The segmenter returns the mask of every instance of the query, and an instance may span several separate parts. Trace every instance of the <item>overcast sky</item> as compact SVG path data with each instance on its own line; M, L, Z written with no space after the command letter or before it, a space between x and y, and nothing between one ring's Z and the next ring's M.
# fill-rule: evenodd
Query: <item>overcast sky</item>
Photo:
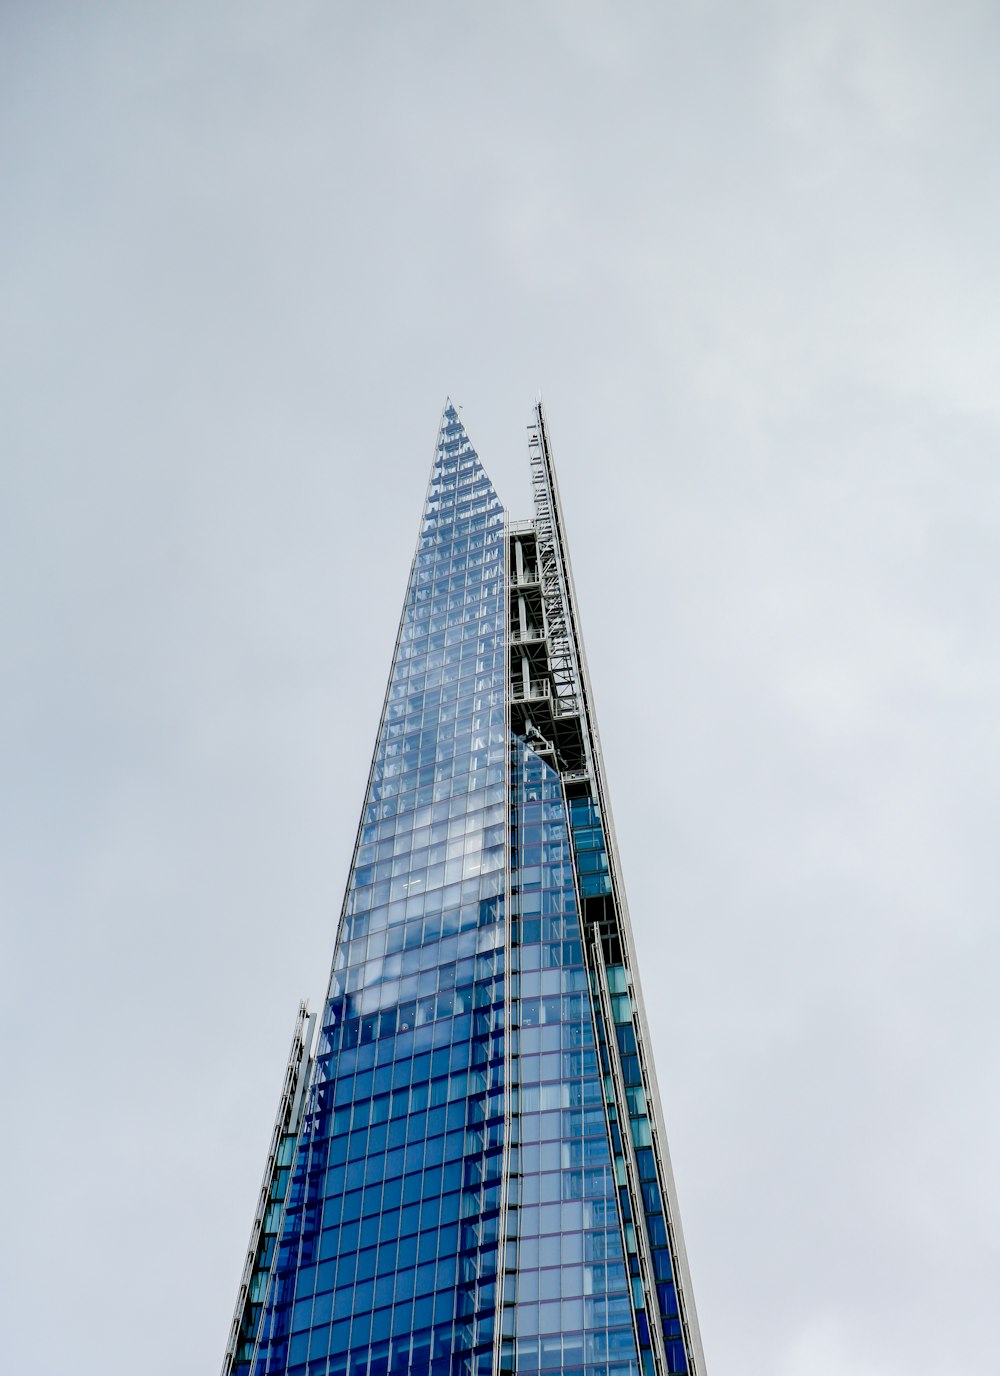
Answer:
M27 1376L214 1373L220 1365L298 998L321 999L439 415L449 393L512 513L529 513L525 429L537 389L546 397L710 1376L995 1376L1000 1368L998 936L1000 469L1000 14L994 0L689 0L497 4L6 0L0 8L2 744L4 1222L0 1285L5 1370Z

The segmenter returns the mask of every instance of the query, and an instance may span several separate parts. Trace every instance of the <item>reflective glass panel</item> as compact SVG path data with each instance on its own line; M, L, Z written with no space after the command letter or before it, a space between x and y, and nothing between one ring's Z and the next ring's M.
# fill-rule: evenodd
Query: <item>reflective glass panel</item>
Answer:
M447 1374L491 1371L493 1349L503 1125L504 898L506 859L504 684L505 674L505 512L452 406L447 408L440 434L336 949L316 1066L253 1372L307 1376L386 1376L390 1372Z
M512 853L513 957L518 993L512 1008L514 1036L511 1077L516 1088L507 1235L516 1247L516 1279L508 1272L504 1311L505 1367L525 1376L552 1370L598 1376L637 1376L640 1368L633 1320L628 1258L625 1253L596 1040L593 1009L574 888L572 842L559 776L527 746L515 741L512 753Z

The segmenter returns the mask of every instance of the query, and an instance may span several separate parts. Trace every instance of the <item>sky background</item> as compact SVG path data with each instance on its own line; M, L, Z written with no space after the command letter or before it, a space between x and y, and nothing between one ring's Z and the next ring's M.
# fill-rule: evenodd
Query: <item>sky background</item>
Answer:
M668 3L411 4L6 0L0 9L0 457L0 663L4 1229L0 1281L5 1370L27 1376L173 1376L219 1369L298 999L321 999L440 411L449 393L514 515L529 511L525 426L538 388L546 399L705 1347L711 1376L995 1376L1000 1369L998 936L1000 469L1000 14L993 0L672 0Z

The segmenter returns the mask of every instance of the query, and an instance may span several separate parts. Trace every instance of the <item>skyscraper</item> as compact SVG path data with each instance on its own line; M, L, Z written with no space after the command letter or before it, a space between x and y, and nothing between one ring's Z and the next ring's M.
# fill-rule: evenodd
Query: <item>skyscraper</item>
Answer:
M602 768L545 415L539 403L528 431L535 518L512 522L484 470L453 405L443 416L320 1022L300 1008L225 1361L223 1376L494 1376L560 1372L580 1376L703 1376L704 1369Z

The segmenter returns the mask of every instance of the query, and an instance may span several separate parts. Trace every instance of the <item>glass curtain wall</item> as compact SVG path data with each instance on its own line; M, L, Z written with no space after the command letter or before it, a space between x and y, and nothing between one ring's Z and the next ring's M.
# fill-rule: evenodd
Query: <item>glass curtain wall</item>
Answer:
M558 537L554 485L535 481L536 516L512 531L517 585L510 615L507 514L450 402L442 421L341 919L302 1125L286 1134L258 1264L233 1326L226 1376L686 1376L703 1368L653 1086L618 879L584 680L559 696L558 625L576 634L567 572L540 574L544 540Z
M284 1223L252 1376L387 1376L388 1372L485 1373L492 1371L503 1136L503 1043L506 846L505 733L505 512L450 404L443 419L336 950L311 1095L297 1153Z
M558 1372L580 1376L637 1376L639 1369L629 1273L624 1249L587 970L585 966L574 881L570 830L560 777L529 748L516 739L512 744L512 948L516 995L512 1001L512 1138L507 1237L516 1240L516 1258L508 1254L504 1291L502 1368L520 1374Z

